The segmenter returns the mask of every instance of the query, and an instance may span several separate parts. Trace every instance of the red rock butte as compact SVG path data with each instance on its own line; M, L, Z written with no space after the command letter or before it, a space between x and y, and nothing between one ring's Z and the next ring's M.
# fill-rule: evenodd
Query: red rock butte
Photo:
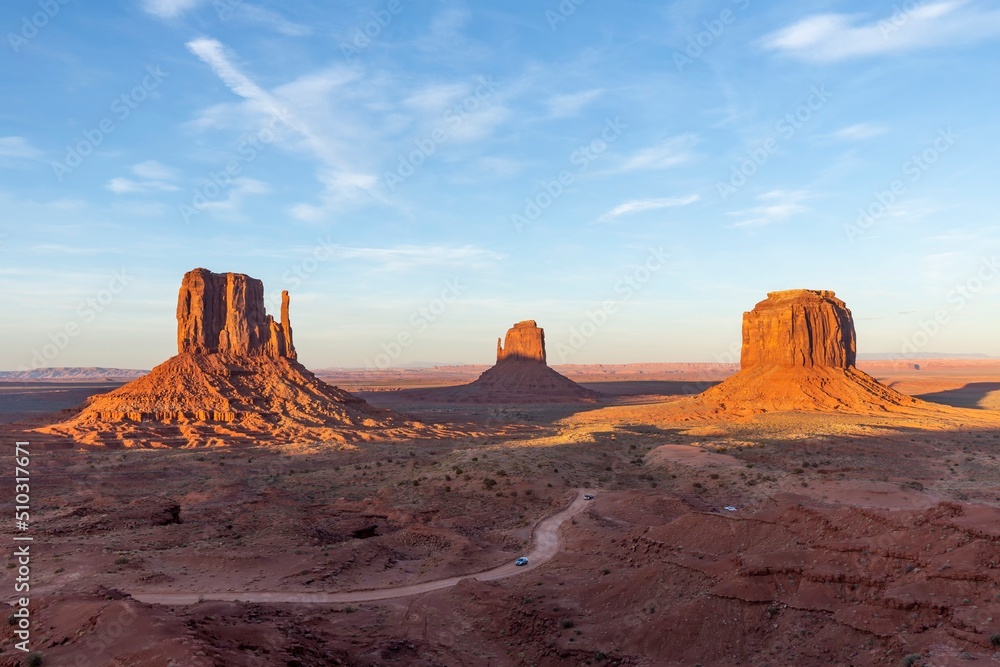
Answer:
M544 330L538 327L534 320L526 320L515 324L506 334L502 344L498 337L496 362L518 359L546 363L546 357L544 337Z
M152 369L150 373L108 393L92 397L72 419L37 430L44 433L69 437L82 444L135 447L187 447L228 444L266 444L271 441L325 443L404 437L433 437L438 429L373 406L345 391L322 382L296 360L289 317L289 294L283 291L280 323L265 312L263 282L238 273L214 273L200 267L184 275L178 297L178 354Z
M883 385L856 367L856 337L852 313L833 291L799 289L768 293L768 298L743 315L741 362L741 371L692 399L701 407L710 407L716 412L756 414L766 412L792 410L810 412L836 411L865 414L918 407L926 404Z
M745 369L757 366L785 366L850 368L856 365L856 339L851 311L832 291L799 289L767 293L767 299L758 303L751 312L744 313L741 358L741 367Z
M287 291L282 291L281 322L277 322L265 312L263 282L243 274L233 273L216 274L201 267L185 274L179 292L177 310L178 334L178 353L208 354L219 353L241 356L259 356L296 358L289 318L289 296Z
M471 383L458 388L451 400L506 403L564 402L594 401L601 395L576 383L550 368L546 362L544 330L538 327L534 319L519 322L506 332L502 347L498 339L496 364Z

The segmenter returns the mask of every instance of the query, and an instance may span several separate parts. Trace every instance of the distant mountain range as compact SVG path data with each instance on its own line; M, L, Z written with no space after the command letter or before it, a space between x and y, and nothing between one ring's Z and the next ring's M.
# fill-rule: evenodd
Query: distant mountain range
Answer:
M0 381L20 381L59 380L94 381L108 380L127 381L132 380L147 374L148 370L93 367L51 367L20 371L0 371Z
M104 380L129 381L148 374L149 370L96 367L53 367L19 371L0 371L0 382L35 381L99 381ZM400 370L412 373L431 368L446 369L457 371L472 369L479 370L487 364L467 364L416 362L382 370L378 369L348 368L333 367L313 370L318 375L338 375L346 371L357 373L367 371L375 373L393 370ZM946 353L925 352L913 354L887 353L858 353L857 358L861 361L952 359L957 360L985 360L997 358L989 355L978 353ZM719 365L712 362L675 364L663 364L651 362L649 366L700 366ZM584 364L579 366L637 367L645 364Z
M967 359L971 360L982 359L990 359L994 358L989 355L978 353L949 353L922 352L918 353L860 353L856 356L858 360L876 361L885 360L915 360L938 359Z

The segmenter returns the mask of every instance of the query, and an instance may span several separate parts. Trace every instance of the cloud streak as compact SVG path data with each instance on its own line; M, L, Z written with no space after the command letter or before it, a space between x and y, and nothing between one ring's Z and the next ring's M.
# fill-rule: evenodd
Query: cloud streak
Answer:
M606 222L620 217L625 215L629 215L646 211L685 206L694 203L701 198L697 195L690 195L685 197L650 199L634 200L626 202L614 208L600 217L598 222Z
M781 52L809 62L831 62L927 48L958 45L1000 36L1000 10L982 9L978 3L972 3L967 0L947 0L930 4L918 4L910 11L896 7L893 14L865 22L863 15L830 13L813 15L765 36L759 43L764 50Z

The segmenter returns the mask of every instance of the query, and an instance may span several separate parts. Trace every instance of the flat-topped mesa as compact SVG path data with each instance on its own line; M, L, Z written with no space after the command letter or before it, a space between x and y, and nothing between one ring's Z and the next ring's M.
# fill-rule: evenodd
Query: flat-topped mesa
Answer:
M845 369L854 367L856 360L856 338L852 314L843 301L836 298L833 291L798 289L768 293L768 298L743 315L741 363L743 369L759 366L798 367L829 367Z
M544 339L544 329L537 327L535 320L520 321L507 331L502 346L499 338L497 344L497 363L510 359L535 361L546 365L546 357Z
M288 312L289 298L287 291L282 291L281 321L277 322L265 312L263 283L242 273L215 273L199 267L185 274L179 292L177 309L179 353L207 354L220 353L241 356L258 356L296 358Z

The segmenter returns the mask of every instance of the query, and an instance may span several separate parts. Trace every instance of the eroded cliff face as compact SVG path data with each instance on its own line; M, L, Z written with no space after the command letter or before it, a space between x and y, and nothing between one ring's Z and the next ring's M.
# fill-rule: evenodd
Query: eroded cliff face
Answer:
M215 273L199 267L185 274L179 291L177 308L178 332L178 353L207 354L218 353L249 357L260 356L296 358L288 312L289 298L287 291L282 292L281 321L277 322L265 311L263 282L245 275L237 273Z
M856 340L852 314L843 301L837 299L833 291L798 289L768 293L768 298L758 303L751 312L744 313L741 364L743 370L758 366L796 367L826 367L846 369L856 365Z
M502 346L499 338L497 344L497 363L510 359L534 361L546 364L546 358L544 336L544 330L538 327L534 320L528 320L517 323L507 331Z

